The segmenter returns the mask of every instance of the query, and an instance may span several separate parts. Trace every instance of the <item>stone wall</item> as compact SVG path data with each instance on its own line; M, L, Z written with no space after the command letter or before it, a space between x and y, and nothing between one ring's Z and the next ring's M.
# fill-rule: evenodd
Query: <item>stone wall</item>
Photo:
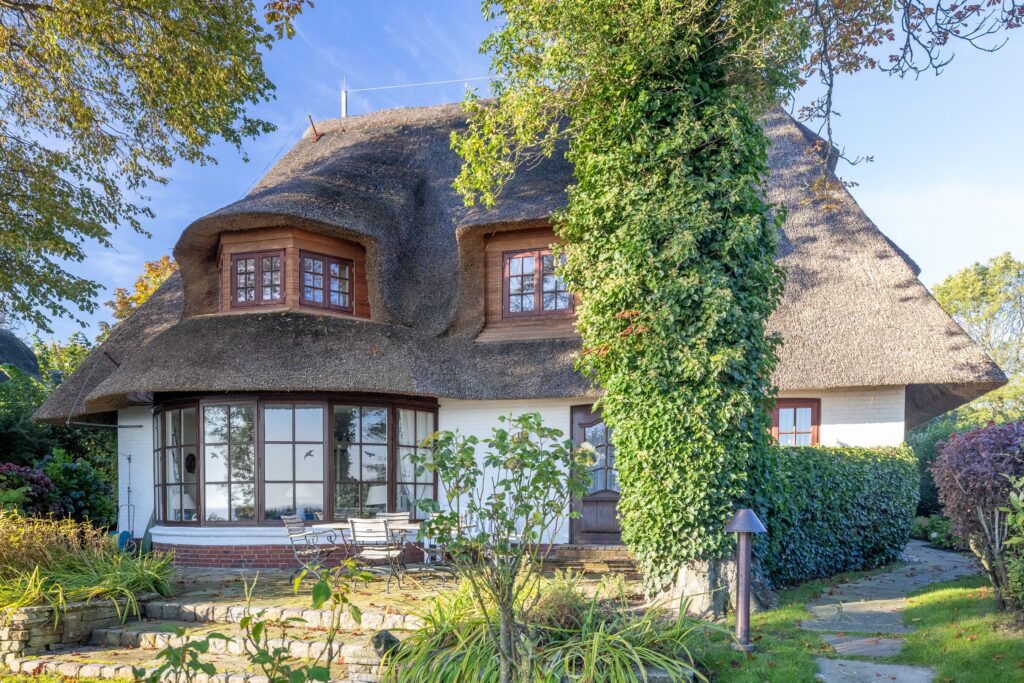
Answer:
M116 607L109 601L92 603L71 603L59 611L59 617L55 619L55 612L51 606L36 606L21 608L0 623L0 656L4 665L16 658L36 656L51 651L88 642L94 630L121 624L126 607L123 603Z

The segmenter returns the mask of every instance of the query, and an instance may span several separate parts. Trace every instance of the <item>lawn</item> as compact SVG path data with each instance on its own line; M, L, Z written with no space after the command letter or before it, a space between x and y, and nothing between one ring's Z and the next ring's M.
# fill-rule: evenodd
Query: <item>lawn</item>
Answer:
M911 597L903 621L917 630L906 637L904 649L899 656L879 661L929 666L937 670L936 683L992 683L999 681L1024 680L1024 631L1019 617L996 612L991 589L981 576L928 586ZM800 683L814 681L816 656L830 656L830 651L817 633L799 630L798 622L808 616L804 604L831 586L866 575L855 572L825 581L815 581L780 593L780 608L752 616L752 639L756 640L758 652L747 656L731 650L725 641L713 642L706 652L706 660L718 683Z
M907 637L904 651L893 661L930 665L937 670L936 683L986 683L1024 679L1024 630L1019 615L996 613L991 589L984 577L972 577L930 586L910 598L911 605L905 614L905 622L918 630Z

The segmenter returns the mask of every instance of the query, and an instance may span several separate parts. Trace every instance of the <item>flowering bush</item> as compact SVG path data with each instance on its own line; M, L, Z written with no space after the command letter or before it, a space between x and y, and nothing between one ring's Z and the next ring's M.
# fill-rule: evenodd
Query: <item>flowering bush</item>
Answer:
M73 458L60 449L55 449L53 455L47 456L40 464L43 472L52 482L54 490L54 497L61 514L80 521L88 520L99 526L107 526L114 523L116 515L115 496L100 470L83 458Z
M998 606L1002 609L1017 602L1009 588L1006 540L1008 535L1007 516L1013 481L1024 476L1024 422L997 426L992 425L954 436L937 446L938 455L932 466L932 473L946 516L951 520L955 533L967 541L971 549L979 558L994 588Z
M62 510L53 483L45 473L35 468L3 462L0 466L0 491L9 494L3 498L11 507L15 507L30 516L46 515L51 513L60 514Z

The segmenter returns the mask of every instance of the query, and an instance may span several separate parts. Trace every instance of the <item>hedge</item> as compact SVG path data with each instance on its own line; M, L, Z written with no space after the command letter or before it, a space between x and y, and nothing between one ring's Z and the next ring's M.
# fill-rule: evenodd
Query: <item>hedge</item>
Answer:
M761 478L765 482L756 493L753 502L765 516L769 532L755 546L767 576L778 587L844 572L878 567L898 559L908 540L918 502L920 474L914 452L906 446L877 448L835 447L775 447L769 452Z

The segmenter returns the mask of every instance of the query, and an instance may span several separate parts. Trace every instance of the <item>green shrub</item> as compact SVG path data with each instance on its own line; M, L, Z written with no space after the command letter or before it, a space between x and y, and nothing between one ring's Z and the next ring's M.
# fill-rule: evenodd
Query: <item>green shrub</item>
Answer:
M941 515L936 514L929 516L921 516L916 518L911 530L911 538L928 542L937 547L948 549L964 548L962 540L953 533L952 524L949 520Z
M909 448L903 446L876 448L840 447L775 447L756 473L762 483L754 492L752 503L767 521L768 533L755 543L755 550L770 580L777 585L790 585L843 572L877 567L898 559L909 537L918 500L919 476L916 458Z
M920 495L917 514L924 517L941 514L942 510L938 497L938 493L930 471L931 466L936 456L936 445L946 440L960 429L967 429L968 427L959 428L956 413L947 413L916 427L907 434L907 443L913 450L917 458L920 475Z
M73 458L61 449L55 449L53 454L47 457L40 463L40 467L53 483L55 495L60 506L62 514L80 521L87 520L98 526L105 527L115 523L116 511L115 496L103 472L83 458Z

